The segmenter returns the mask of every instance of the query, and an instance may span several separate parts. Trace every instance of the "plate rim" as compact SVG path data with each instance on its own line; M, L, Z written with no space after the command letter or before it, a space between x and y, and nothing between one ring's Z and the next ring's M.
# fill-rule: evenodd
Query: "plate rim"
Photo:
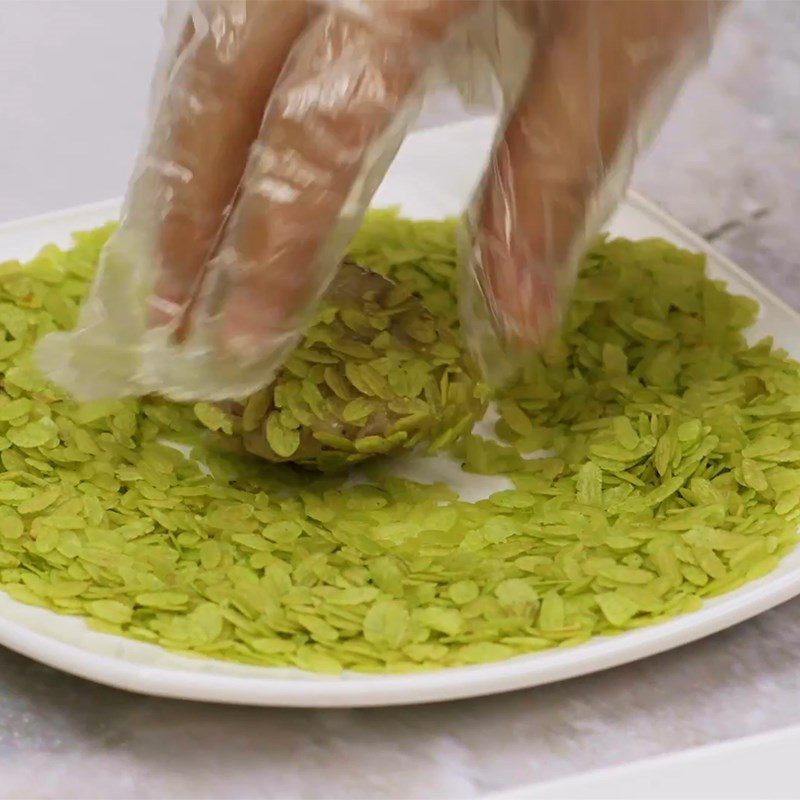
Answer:
M667 621L608 637L597 637L584 644L561 650L557 649L516 656L506 660L472 666L445 668L429 672L366 675L354 673L333 677L304 673L302 678L274 677L263 672L271 668L236 666L254 671L252 675L221 675L180 668L147 665L92 652L33 630L20 623L0 617L0 644L42 664L103 685L144 695L195 701L271 707L330 708L384 707L436 703L512 692L591 674L636 661L703 639L774 608L800 594L800 567L787 574L775 577L766 576L717 599L719 604L684 614ZM748 590L761 589L755 601L747 596ZM92 635L120 639L112 635L91 631ZM144 647L160 649L155 645L135 642ZM61 616L47 609L37 609L47 614Z

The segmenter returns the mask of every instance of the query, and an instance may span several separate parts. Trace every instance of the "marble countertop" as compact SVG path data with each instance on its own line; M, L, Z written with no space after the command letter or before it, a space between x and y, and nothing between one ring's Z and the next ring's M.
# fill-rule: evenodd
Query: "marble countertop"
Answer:
M800 722L800 598L739 626L678 650L608 672L509 695L423 707L346 711L297 711L241 708L179 702L131 695L63 675L10 652L0 649L0 798L322 798L475 798L497 790ZM715 244L796 307L800 307L800 227L795 220L800 204L800 2L747 3L735 10L722 33L709 69L692 81L651 153L639 164L635 186ZM101 5L77 0L72 3L0 4L0 30L12 15L20 35L0 57L0 80L6 93L10 75L20 111L0 128L0 172L4 177L0 216L4 219L117 194L128 168L147 82L117 87L129 99L125 107L105 106L83 114L78 105L114 96L103 83L66 103L58 95L60 74L71 69L80 77L98 73L96 60L113 56L107 30L122 25L126 32L125 66L107 79L118 83L146 68L158 35L154 3ZM34 169L20 171L41 133L29 120L47 119L56 126L68 132L53 153L41 152ZM27 49L42 41L44 20L59 39L31 77ZM49 191L47 180L57 166L62 177L58 191ZM96 161L99 128L112 138ZM69 181L76 187L72 195L62 194Z

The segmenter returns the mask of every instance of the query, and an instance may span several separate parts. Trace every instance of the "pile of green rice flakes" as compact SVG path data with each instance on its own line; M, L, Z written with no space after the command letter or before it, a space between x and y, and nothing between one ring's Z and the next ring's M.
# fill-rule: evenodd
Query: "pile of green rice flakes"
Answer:
M766 340L749 348L741 334L758 312L753 300L728 296L722 285L704 278L703 259L660 241L604 241L586 258L562 343L531 363L518 383L499 398L498 443L470 435L454 451L468 472L508 476L513 488L469 504L444 485L427 485L391 476L384 462L371 462L368 486L204 449L195 409L155 398L78 405L40 377L29 360L33 342L51 330L72 326L111 226L77 236L68 252L49 245L30 264L0 263L0 365L4 374L0 406L0 586L16 600L86 617L91 627L196 654L262 665L293 665L316 671L399 672L492 661L647 625L699 607L703 598L726 592L771 570L796 543L800 503L800 367ZM454 222L406 222L390 211L372 212L351 249L352 259L416 290L439 318L456 327ZM193 444L212 474L162 442L166 439Z

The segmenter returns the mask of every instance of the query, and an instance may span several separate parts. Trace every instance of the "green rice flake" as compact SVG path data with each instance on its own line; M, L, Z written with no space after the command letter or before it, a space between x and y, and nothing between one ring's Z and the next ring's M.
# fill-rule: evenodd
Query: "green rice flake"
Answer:
M544 631L555 631L563 628L565 621L565 607L563 599L556 591L549 591L543 598L539 615L538 626Z
M636 449L640 442L640 438L638 434L635 430L630 420L626 417L616 417L613 423L613 430L619 444L626 449L632 451Z
M297 450L300 444L300 435L298 431L287 426L278 413L274 412L267 417L266 428L266 435L267 441L274 452L281 458L290 458Z
M14 420L27 415L33 406L32 402L29 398L21 397L14 400L9 401L0 406L0 421L7 421Z
M207 403L197 403L194 407L194 412L199 421L207 428L212 431L221 431L225 433L232 433L232 422L227 414L217 406Z
M363 624L363 631L364 637L368 642L392 649L397 649L405 642L409 634L410 618L408 610L404 603L394 600L383 600L375 603L366 614Z
M439 607L428 607L420 610L415 616L415 621L432 630L443 633L449 636L455 636L460 633L464 625L464 619L458 610L453 608Z
M51 442L58 436L58 429L56 424L50 417L45 417L28 423L18 428L12 428L6 435L11 443L21 448L36 448Z
M85 608L88 614L104 621L117 624L124 624L130 622L132 615L132 609L130 605L116 600L95 600L86 603Z
M602 498L602 471L594 462L588 461L579 468L577 475L577 497L578 501L587 505L599 505Z
M616 592L610 592L599 594L596 598L597 603L605 619L613 626L617 628L624 628L639 610L638 605L633 601L627 598L623 594Z
M395 283L378 282L350 269L356 301L335 297L321 308L301 345L274 384L239 403L181 405L153 397L78 405L36 371L30 355L40 334L73 325L111 226L77 235L69 249L49 247L33 261L0 264L0 357L4 376L0 394L0 588L19 601L85 617L93 628L204 657L322 672L400 672L484 663L585 641L690 612L710 598L770 572L796 544L800 501L800 366L769 341L748 342L744 333L758 309L705 277L702 258L661 241L600 240L584 260L561 342L527 362L513 381L495 393L494 439L471 429L489 397L471 373L458 336L456 221L408 221L390 209L369 212L347 259ZM447 486L436 462L420 459L435 442L468 472L492 477L492 494L484 499L461 499ZM383 456L400 450L417 455L397 473Z

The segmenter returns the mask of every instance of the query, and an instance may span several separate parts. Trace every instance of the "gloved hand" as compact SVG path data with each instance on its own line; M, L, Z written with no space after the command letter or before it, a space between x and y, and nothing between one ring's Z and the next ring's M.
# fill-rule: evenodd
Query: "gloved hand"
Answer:
M121 227L109 244L92 298L84 309L77 332L46 344L42 361L54 377L80 396L158 391L180 398L242 395L266 383L294 343L328 282L412 119L416 102L433 70L473 60L499 77L504 95L502 125L483 180L467 214L464 274L464 330L478 351L486 335L498 338L507 350L537 347L557 328L582 249L622 196L636 151L654 129L684 77L707 49L722 4L695 0L581 0L510 2L467 0L371 0L315 4L301 0L234 0L193 4L189 19L175 17L179 42L162 64L151 132L129 190ZM117 347L116 372L88 381L87 370ZM504 27L531 46L525 51L505 40Z

